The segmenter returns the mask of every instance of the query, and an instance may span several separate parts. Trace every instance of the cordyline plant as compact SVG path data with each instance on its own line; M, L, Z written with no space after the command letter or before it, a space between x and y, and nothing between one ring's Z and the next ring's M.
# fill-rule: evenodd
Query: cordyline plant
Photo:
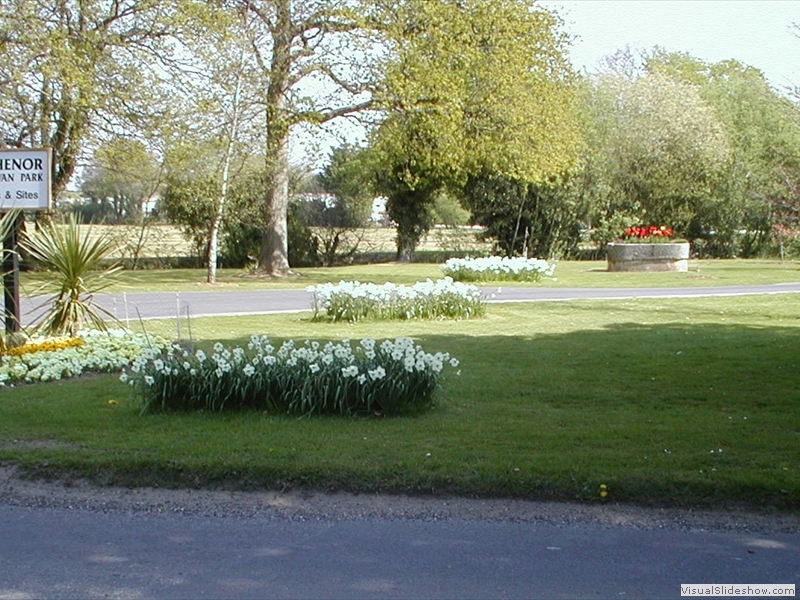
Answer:
M43 285L41 291L56 289L50 300L37 308L46 310L33 330L35 334L50 336L66 335L74 337L86 324L101 330L106 330L105 318L116 320L112 313L93 303L93 295L113 284L113 276L123 268L116 264L103 268L103 262L116 247L116 240L108 234L92 235L92 227L86 227L82 235L76 216L72 215L65 225L48 224L33 234L23 234L21 245L42 268L54 275L53 280Z

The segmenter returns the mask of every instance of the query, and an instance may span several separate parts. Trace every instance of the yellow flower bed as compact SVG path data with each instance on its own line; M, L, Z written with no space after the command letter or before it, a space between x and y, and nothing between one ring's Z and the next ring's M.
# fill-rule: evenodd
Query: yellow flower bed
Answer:
M78 347L85 345L85 339L78 337L73 338L53 339L35 343L27 343L21 346L13 347L6 350L5 354L11 356L19 356L45 351L55 351Z

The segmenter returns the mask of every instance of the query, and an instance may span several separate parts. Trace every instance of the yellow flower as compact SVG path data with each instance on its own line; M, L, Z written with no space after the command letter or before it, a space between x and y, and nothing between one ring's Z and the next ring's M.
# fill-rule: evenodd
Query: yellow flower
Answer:
M35 343L29 343L8 349L6 353L10 356L20 356L33 353L47 351L51 352L71 348L79 347L85 345L85 340L81 338L51 339Z
M599 494L601 498L605 499L608 495L609 494L608 487L606 484L602 484L598 487L600 487L600 492Z

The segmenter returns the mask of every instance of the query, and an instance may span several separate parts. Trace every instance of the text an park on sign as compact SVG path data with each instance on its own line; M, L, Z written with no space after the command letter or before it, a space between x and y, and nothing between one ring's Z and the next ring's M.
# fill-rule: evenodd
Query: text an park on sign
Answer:
M5 149L0 151L0 212L12 210L49 210L51 202L50 167L51 149Z

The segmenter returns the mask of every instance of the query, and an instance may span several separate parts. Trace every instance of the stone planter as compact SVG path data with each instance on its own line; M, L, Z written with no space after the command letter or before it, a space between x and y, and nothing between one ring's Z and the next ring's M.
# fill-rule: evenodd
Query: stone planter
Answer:
M669 243L608 243L606 247L607 253L608 271L642 271L646 272L667 271L687 272L688 266L689 250L690 246L688 242L671 242Z

